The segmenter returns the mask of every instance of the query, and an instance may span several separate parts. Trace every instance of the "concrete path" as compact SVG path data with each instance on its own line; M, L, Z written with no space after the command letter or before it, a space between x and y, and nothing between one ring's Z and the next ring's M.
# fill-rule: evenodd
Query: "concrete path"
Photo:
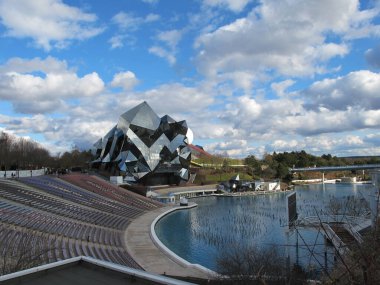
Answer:
M149 212L136 219L130 224L126 230L125 235L126 248L128 252L141 267L148 272L173 276L204 278L208 279L212 278L212 272L198 266L179 260L158 246L152 237L151 232L151 225L156 218L160 215L176 207L170 206L162 208Z

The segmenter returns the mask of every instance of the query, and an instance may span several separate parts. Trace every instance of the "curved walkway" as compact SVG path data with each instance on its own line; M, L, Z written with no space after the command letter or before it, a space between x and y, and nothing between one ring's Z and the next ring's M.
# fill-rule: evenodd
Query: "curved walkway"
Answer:
M163 248L159 247L152 237L151 232L151 225L157 217L165 213L180 208L175 206L169 206L153 210L135 219L127 228L125 234L126 249L133 258L142 268L148 272L165 275L187 277L203 278L208 279L212 278L212 271L209 271L205 268L198 265L191 264L174 255L170 252L166 252Z

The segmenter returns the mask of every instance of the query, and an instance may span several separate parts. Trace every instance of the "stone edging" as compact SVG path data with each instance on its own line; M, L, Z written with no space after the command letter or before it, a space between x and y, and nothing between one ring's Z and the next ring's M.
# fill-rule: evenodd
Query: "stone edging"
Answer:
M184 267L197 269L209 275L215 276L219 274L201 265L197 264L193 264L182 258L173 252L162 243L157 236L155 232L155 227L158 221L165 216L170 213L179 210L195 208L198 204L192 203L187 206L180 206L170 209L167 211L161 214L157 217L154 220L151 225L150 235L152 240L156 246L162 250L167 256L178 264Z

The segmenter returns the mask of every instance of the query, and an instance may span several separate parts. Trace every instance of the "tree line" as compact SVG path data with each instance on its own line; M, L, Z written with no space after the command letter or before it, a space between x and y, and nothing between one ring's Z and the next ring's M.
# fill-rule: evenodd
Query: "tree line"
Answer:
M69 169L73 167L87 167L89 161L93 159L90 151L81 151L75 148L62 154L53 155L44 147L40 144L30 139L14 136L5 132L0 132L0 171L11 170L16 170L20 169L27 170L46 168L55 169Z
M253 176L265 178L275 178L285 180L291 180L291 174L289 174L289 168L315 167L336 166L354 165L373 164L380 164L380 157L349 157L345 158L334 156L330 154L324 154L320 156L316 156L309 154L303 150L301 151L296 151L279 153L267 154L264 155L263 159L257 159L253 154L244 159L244 163L247 165Z
M342 158L326 154L319 156L310 155L303 150L302 151L267 154L260 160L253 155L249 155L244 159L235 159L219 155L197 158L196 162L206 165L204 168L213 168L220 172L231 172L236 165L242 164L246 165L245 169L246 173L255 178L275 179L290 180L289 167L338 166L380 163L380 157L364 157ZM38 143L32 140L20 137L16 137L5 132L0 132L0 170L37 169L44 167L55 169L69 169L73 167L79 167L84 168L88 167L88 163L94 159L90 150L82 151L75 147L70 151L53 155L45 148Z
M264 178L265 179L279 179L285 182L292 180L293 176L289 172L289 168L337 166L372 164L380 164L380 157L373 156L365 157L339 157L328 154L317 156L310 154L303 150L297 151L279 153L275 152L271 154L267 153L260 159L251 154L243 159L235 159L218 155L196 158L195 161L203 166L202 171L198 172L205 172L208 176L212 175L221 176L226 173L244 173L250 176L254 179ZM299 179L315 178L314 175L320 176L319 174L311 173L298 173Z

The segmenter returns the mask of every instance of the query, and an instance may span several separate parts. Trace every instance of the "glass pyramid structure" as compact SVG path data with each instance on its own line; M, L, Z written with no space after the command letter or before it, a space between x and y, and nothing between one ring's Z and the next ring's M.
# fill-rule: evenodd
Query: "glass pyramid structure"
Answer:
M160 118L145 101L120 116L118 123L102 138L94 144L94 152L97 158L92 163L92 167L107 171L112 175L122 175L127 176L128 180L132 180L146 185L167 184L178 184L189 179L189 167L191 159L191 149L187 146L190 142L187 136L189 130L185 121L176 121L167 115Z

